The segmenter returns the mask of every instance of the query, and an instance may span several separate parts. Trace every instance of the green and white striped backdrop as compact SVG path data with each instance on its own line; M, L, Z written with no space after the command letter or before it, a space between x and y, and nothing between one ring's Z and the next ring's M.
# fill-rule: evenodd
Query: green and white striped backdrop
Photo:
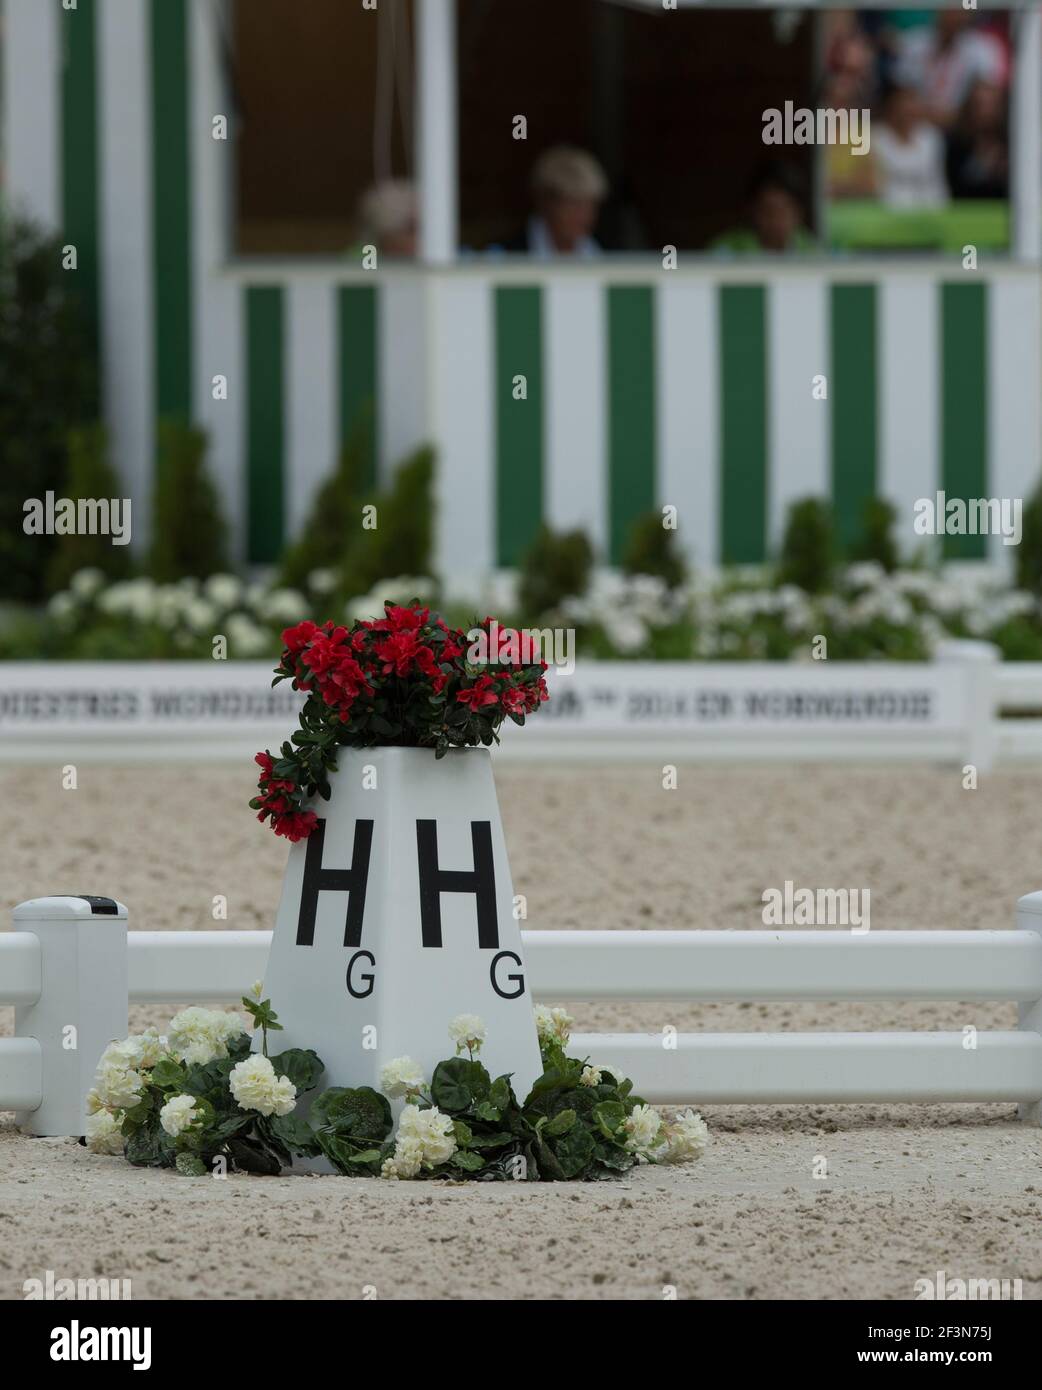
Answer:
M424 439L439 447L437 557L444 572L477 571L514 562L539 522L586 528L606 558L618 559L631 518L655 505L677 505L684 544L702 561L758 562L776 544L789 502L806 494L832 495L843 534L854 534L863 498L875 491L897 502L904 538L911 544L912 503L940 488L956 496L1023 496L1039 473L1040 299L1038 273L999 261L965 272L958 261L702 263L665 272L654 262L533 268L473 257L454 269L363 272L341 263L235 262L227 256L232 144L212 138L213 116L231 114L221 72L217 0L83 0L5 0L4 88L8 192L78 246L80 279L97 323L115 461L135 502L136 539L145 539L157 416L195 420L211 434L211 460L243 557L263 564L303 522L316 489L361 409L375 405L373 479ZM948 538L952 556L983 556L984 538ZM816 376L827 378L828 400L813 399ZM228 380L228 399L214 398L216 377ZM526 378L527 399L514 399L517 376Z

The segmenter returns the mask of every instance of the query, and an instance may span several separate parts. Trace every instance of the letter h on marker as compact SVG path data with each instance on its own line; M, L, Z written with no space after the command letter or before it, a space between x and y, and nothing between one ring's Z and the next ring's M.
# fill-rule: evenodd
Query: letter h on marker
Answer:
M423 947L442 947L441 894L445 892L474 894L476 899L479 949L495 949L499 946L494 865L490 821L472 821L471 828L474 870L446 870L439 867L436 820L418 820L416 824L422 942Z
M347 892L349 896L345 925L344 947L360 946L374 824L372 820L356 820L354 834L351 866L346 869L325 868L322 864L326 821L320 817L307 842L303 880L298 917L296 945L313 946L319 892L325 891Z

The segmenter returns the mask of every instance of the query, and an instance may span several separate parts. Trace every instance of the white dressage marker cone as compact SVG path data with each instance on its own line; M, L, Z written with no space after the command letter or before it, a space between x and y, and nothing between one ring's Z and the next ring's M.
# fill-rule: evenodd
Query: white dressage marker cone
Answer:
M319 1087L370 1085L379 1090L380 1069L391 1059L407 1055L420 1065L429 1082L435 1063L454 1054L447 1027L456 1014L475 1014L483 1019L488 1037L479 1056L493 1077L509 1072L521 1100L542 1070L509 865L487 749L452 750L440 760L428 749L386 747L363 750L340 749L329 802L314 801L319 826L309 838L291 847L263 990L286 1030L268 1039L271 1052L290 1046L315 1049L327 1067Z
M41 990L36 1002L15 1009L15 1036L36 1039L42 1054L42 1104L35 1110L17 1115L22 1128L33 1135L82 1136L86 1131L86 1097L94 1082L98 1060L110 1042L123 1039L128 1033L127 907L109 897L68 895L39 898L22 903L13 910L14 930L35 935L41 947Z

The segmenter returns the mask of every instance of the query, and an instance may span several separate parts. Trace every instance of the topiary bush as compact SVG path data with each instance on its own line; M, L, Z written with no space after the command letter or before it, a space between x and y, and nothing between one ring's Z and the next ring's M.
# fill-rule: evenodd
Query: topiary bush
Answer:
M365 499L360 496L359 479L363 476L370 446L370 420L359 418L341 451L334 471L319 487L306 524L297 539L290 544L283 555L279 582L289 588L307 591L310 574L320 570L341 570L348 540L359 526L361 507Z
M565 598L584 595L588 587L593 560L592 547L584 532L577 530L562 534L556 533L544 524L540 528L531 546L522 559L519 581L519 596L525 620L531 620L559 608Z
M149 566L151 576L158 582L167 583L185 577L203 578L226 570L225 529L218 494L206 468L205 459L207 440L205 433L179 421L166 419L159 422L157 444L157 466L153 510L153 530Z
M632 524L623 560L623 571L630 575L644 574L658 577L671 589L680 587L687 578L687 567L678 546L676 529L663 526L663 516L658 511L651 511L637 518Z
M1016 575L1018 588L1042 596L1042 482L1023 507L1021 541L1016 550Z
M360 501L343 545L341 590L345 599L368 593L378 581L402 575L423 576L432 574L434 450L429 446L422 446L397 466L389 489L373 498L376 525L370 529L363 527Z
M809 593L819 593L828 589L832 582L836 558L836 551L832 513L828 503L813 497L794 502L790 508L776 573L777 583L795 585Z
M896 513L894 506L884 498L873 497L866 500L862 515L862 527L860 539L850 552L849 558L856 562L873 561L881 565L887 573L892 573L898 568L899 558L896 544L893 535Z
M74 501L81 499L115 499L121 496L121 485L107 458L107 437L103 426L95 424L71 429L67 441L67 470L62 486L62 495ZM66 588L73 574L82 569L97 569L110 581L125 578L131 571L131 553L129 544L114 544L111 535L87 533L58 537L48 572L48 586L51 593ZM132 526L133 514L131 509L130 520Z
M67 464L68 429L97 419L98 403L96 350L71 273L62 269L60 243L29 222L18 220L0 225L0 598L33 603L45 598L49 568L61 537L25 534L23 502L31 498L43 499L49 489L60 495Z

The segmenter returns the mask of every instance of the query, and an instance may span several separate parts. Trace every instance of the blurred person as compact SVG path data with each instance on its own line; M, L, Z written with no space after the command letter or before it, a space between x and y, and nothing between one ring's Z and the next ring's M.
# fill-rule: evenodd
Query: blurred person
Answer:
M909 30L902 37L895 75L900 84L914 87L925 103L927 118L946 130L953 125L973 83L980 80L1000 85L1005 85L1008 64L1003 45L995 33L974 25L974 14L959 8L938 11L934 26Z
M1006 91L994 83L978 80L972 86L948 141L947 174L953 198L1005 199L1008 195L1009 165L1008 118Z
M945 141L938 127L926 119L924 105L914 87L894 84L885 94L880 118L874 125L872 143L878 180L878 192L883 202L892 208L922 208L943 206L948 200L948 190L945 174Z
M593 235L602 205L608 193L608 182L602 166L590 153L576 147L561 145L545 150L534 163L530 183L534 210L521 233L502 249L513 252L526 252L537 257L566 256L591 257L602 250Z
M751 185L748 200L748 227L737 229L719 238L714 244L715 249L746 252L795 252L813 250L817 244L805 225L804 206L804 186L800 175L791 165L772 161L762 168Z
M363 244L375 246L379 254L398 259L414 258L417 254L419 221L417 196L413 184L406 180L389 180L372 186L363 194L358 207L358 233Z
M824 150L825 179L828 196L835 199L854 198L872 198L877 194L878 176L871 147L857 152L852 144L836 142L826 146ZM822 108L836 110L856 108L858 95L853 78L848 75L836 73L827 80L817 104Z

